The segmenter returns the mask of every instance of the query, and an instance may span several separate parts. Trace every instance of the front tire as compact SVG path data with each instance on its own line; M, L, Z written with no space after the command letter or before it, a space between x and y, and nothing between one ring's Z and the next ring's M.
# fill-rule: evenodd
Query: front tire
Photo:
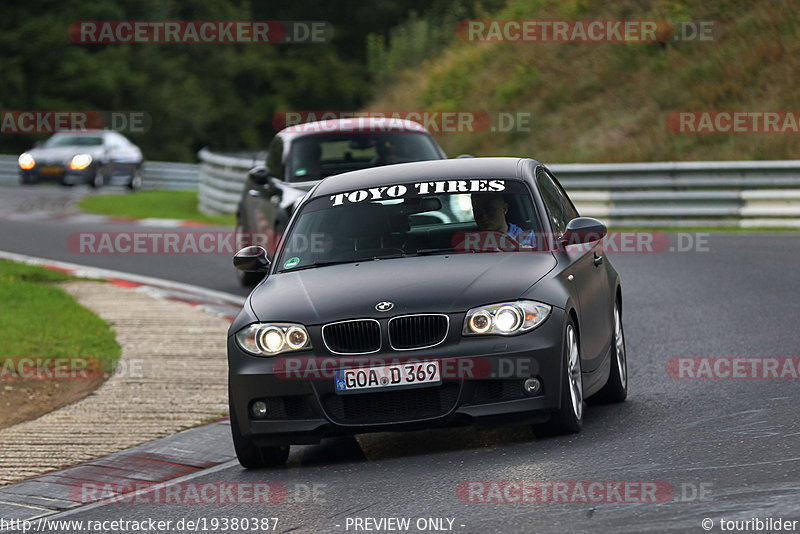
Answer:
M105 171L103 167L97 167L97 168L90 182L90 186L95 189L99 189L104 185L105 181Z
M141 166L137 166L134 170L128 183L127 186L128 189L134 192L140 190L142 186L143 180L143 174Z
M233 443L237 458L241 466L247 468L261 468L278 466L286 464L290 450L290 446L274 446L260 447L254 444L252 440L241 435L235 411L232 404L230 406L230 420Z
M570 318L566 328L563 346L564 369L562 373L561 386L561 405L559 409L547 422L533 426L534 434L538 437L543 437L577 433L581 428L583 420L583 395L582 372L577 330L574 321Z
M614 307L614 329L612 339L612 350L614 358L612 362L608 380L601 390L591 398L592 402L599 403L612 403L623 402L627 397L628 374L627 369L627 356L620 307L617 301Z

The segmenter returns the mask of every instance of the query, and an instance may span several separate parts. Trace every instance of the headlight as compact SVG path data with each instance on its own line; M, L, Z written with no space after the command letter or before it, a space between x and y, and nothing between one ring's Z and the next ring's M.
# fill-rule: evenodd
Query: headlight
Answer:
M92 163L92 159L91 155L87 154L78 154L73 157L70 163L70 168L74 170L81 170L86 168Z
M35 165L35 161L32 155L26 153L22 153L18 159L18 163L21 169L27 170L32 169Z
M466 316L462 334L467 335L493 334L502 335L514 335L529 331L535 328L545 321L551 310L551 306L538 302L520 300L522 301L509 302L480 307L469 310Z
M235 334L236 341L241 348L250 353L262 356L274 356L282 352L303 350L311 348L309 337L305 327L297 324L283 323L263 323L249 325Z

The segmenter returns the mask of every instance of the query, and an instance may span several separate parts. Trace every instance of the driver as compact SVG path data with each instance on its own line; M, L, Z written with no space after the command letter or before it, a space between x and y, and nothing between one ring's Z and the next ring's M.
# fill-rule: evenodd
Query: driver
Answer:
M500 193L488 193L486 194L473 194L471 198L473 217L479 229L483 231L493 231L503 233L511 237L523 247L536 248L536 243L534 233L524 231L518 226L506 220L506 214L508 210L508 204Z
M381 165L393 164L403 162L402 152L401 147L388 141L380 142L376 147L378 155L378 164Z

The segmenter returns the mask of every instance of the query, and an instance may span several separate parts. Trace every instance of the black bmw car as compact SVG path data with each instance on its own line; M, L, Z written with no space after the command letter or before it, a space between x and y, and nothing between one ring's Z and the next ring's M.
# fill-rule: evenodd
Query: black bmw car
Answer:
M627 364L622 323L622 295L619 277L602 250L603 223L580 215L548 168L531 159L476 158L402 164L347 173L328 178L314 186L295 211L272 264L261 247L248 247L238 252L233 263L243 271L268 273L252 293L230 328L228 343L230 412L233 438L240 464L249 468L285 463L291 444L317 443L326 436L454 425L531 424L538 435L579 432L584 416L584 401L619 402L627 397Z

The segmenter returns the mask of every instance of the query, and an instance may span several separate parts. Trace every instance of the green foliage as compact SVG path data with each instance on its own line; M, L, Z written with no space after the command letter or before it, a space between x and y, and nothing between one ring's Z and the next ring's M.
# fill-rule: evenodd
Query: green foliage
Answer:
M42 0L5 4L0 22L0 110L145 111L153 121L148 132L128 135L150 160L195 161L197 150L206 145L219 150L264 150L274 134L273 119L276 112L289 109L356 109L372 95L366 67L366 33L384 34L407 18L410 11L428 5L420 0L381 0L370 3L350 1L323 3L307 0L284 3L225 0L214 2L163 0L111 0L46 2ZM104 20L272 20L327 21L334 29L332 43L315 44L80 44L69 41L68 28L72 22ZM0 153L19 153L47 134L0 135Z
M654 0L650 2L627 0L611 3L600 0L518 0L477 18L500 20L624 20L667 21L677 30L704 21L713 23L712 40L669 40L662 42L466 42L455 38L436 49L434 57L386 80L379 102L400 102L404 109L444 109L531 112L533 129L527 131L439 134L436 138L448 154L470 153L477 156L531 156L545 162L597 162L738 159L800 159L800 137L795 133L770 134L756 133L673 133L666 125L671 112L690 110L757 111L797 110L795 82L800 66L800 14L794 0L754 3L743 0ZM410 37L394 32L382 49L388 58L393 47L401 51ZM670 25L660 24L657 35L668 36Z

